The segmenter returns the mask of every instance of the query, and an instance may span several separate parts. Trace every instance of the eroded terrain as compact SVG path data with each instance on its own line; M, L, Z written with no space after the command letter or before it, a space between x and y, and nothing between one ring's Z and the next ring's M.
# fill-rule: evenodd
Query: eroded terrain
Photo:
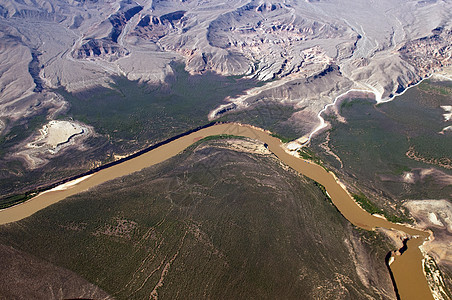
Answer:
M266 83L259 87L248 86L249 91L241 96L220 94L207 114L211 120L228 114L256 108L262 103L274 105L287 105L294 108L293 114L281 121L292 127L290 138L306 136L317 124L316 114L336 97L353 88L374 92L378 100L387 99L435 71L439 71L450 65L451 11L450 3L446 1L365 1L358 4L353 1L342 1L341 6L329 1L293 1L277 2L256 0L248 1L238 0L221 3L214 1L99 1L91 2L42 0L31 2L2 0L0 4L0 32L2 40L0 55L2 61L0 83L0 133L4 137L22 125L30 128L21 137L14 140L16 146L37 133L42 125L56 119L72 105L54 89L75 93L85 93L101 87L111 89L119 77L153 86L163 84L177 72L171 64L176 61L185 64L185 69L192 74L204 74L211 72L226 76L242 76ZM79 140L84 145L68 145L74 152L80 146L97 153L99 145ZM96 156L89 159L94 164L109 158ZM21 155L29 160L26 164L34 166L31 155ZM83 118L74 121L90 126ZM130 129L138 134L143 130L139 127ZM6 166L5 172L17 172ZM137 145L132 151L140 150L141 145ZM33 121L43 116L46 120ZM1 150L11 152L6 146ZM59 150L54 156L62 156ZM94 127L95 132L103 129Z
M452 7L450 1L341 1L340 5L333 1L285 1L237 0L220 3L216 1L64 1L42 0L32 1L0 0L0 180L1 208L27 200L38 188L81 173L130 154L170 137L215 120L249 123L270 130L286 142L299 139L289 146L294 150L310 139L315 151L302 153L336 171L365 208L397 222L408 222L433 231L435 239L425 245L427 276L440 296L442 286L434 282L444 279L451 287L449 214L451 193L451 86L446 82L432 84L428 80L407 91L402 98L394 97L434 73L433 79L451 80L451 33ZM352 262L358 267L355 275L318 275L318 293L305 294L312 297L351 296L362 290L349 282L357 274L369 294L388 296L387 282L377 284L380 290L373 291L375 274L364 274L361 265L370 248L365 248ZM132 240L137 229L144 230L141 223L118 215L99 224L81 239L93 236ZM170 242L166 252L175 255L161 258L161 265L153 265L155 272L165 276L189 238L196 240L199 232L185 223L177 230L179 240ZM221 152L232 147L236 151L254 152L256 148L235 142L216 146ZM95 274L83 267L63 260L55 263L84 274ZM345 245L349 252L362 241L362 235L353 240L348 227ZM312 134L319 125L319 112L330 114L321 125L332 126L331 130ZM147 296L156 297L166 284L161 276ZM42 259L46 254L35 244L28 249ZM118 189L133 193L130 186L117 184ZM63 226L64 230L85 228L72 224ZM126 283L121 295L133 295ZM249 290L237 290L238 295L248 295ZM322 263L328 265L328 256L325 251ZM164 201L173 198L161 191ZM101 291L90 285L86 291ZM247 185L243 188L251 193L253 188ZM436 262L443 275L437 275ZM334 100L341 100L325 110ZM259 282L252 282L259 291ZM22 255L13 251L7 255ZM394 103L383 103L394 98Z

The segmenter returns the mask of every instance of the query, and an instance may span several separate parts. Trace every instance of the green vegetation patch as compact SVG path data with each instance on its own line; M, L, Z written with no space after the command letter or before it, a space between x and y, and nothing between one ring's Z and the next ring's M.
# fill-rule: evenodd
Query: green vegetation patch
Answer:
M213 73L208 73L201 75L191 75L184 70L184 64L173 64L174 75L168 76L164 83L160 85L153 85L141 84L136 81L130 81L122 77L116 77L110 88L99 88L80 93L69 93L61 89L57 91L70 103L70 108L66 115L93 126L100 133L108 137L111 142L129 151L181 133L185 131L202 125L208 122L207 117L208 113L222 103L224 98L237 96L245 90L255 86L258 82L251 80L220 76Z
M18 194L11 196L6 197L3 199L1 199L0 205L0 209L4 209L12 206L18 204L22 203L28 200L37 195L37 192L29 192L22 194Z
M357 99L353 98L351 99L346 99L343 101L342 102L340 106L340 113L342 113L344 109L348 109L354 106L355 105L372 105L372 103L367 99Z
M427 79L418 85L418 88L422 90L422 91L433 92L438 93L442 95L448 95L452 93L452 88L447 86L443 86L436 84L435 84L430 80Z
M313 150L307 147L302 147L298 152L300 157L303 159L312 161L317 164L321 166L326 170L329 171L329 169L325 166L320 158L317 154L313 152Z
M112 161L115 154L126 155L135 152L169 138L208 123L207 114L213 109L222 104L225 98L237 96L258 84L255 80L226 77L208 72L202 75L191 75L185 71L183 64L173 64L174 74L167 77L164 83L157 85L142 84L136 81L131 81L124 77L115 77L110 88L99 87L81 92L72 93L61 88L56 90L69 104L69 110L57 117L61 119L70 119L82 122L92 126L97 134L84 141L84 150L72 149L66 150L53 158L44 166L34 170L28 169L22 161L11 157L0 160L0 195L9 196L24 193L77 174L82 173L96 166ZM4 135L0 137L0 159L16 151L14 147L38 130L46 121L46 111L41 114L17 124L7 124L13 127ZM0 203L6 202L0 199Z
M402 165L397 165L397 164L393 166L393 174L396 175L401 175L405 173L406 172L410 172L412 169L410 167Z
M283 143L288 143L292 141L294 139L290 139L280 135L281 134L273 133L270 135L277 138Z
M16 124L4 135L0 136L0 158L2 158L7 154L12 152L11 148L16 146L34 133L36 133L47 121L45 115L46 114L34 116L23 120L18 124Z
M452 190L452 186L443 183L441 177L452 175L452 171L449 167L452 156L452 140L447 132L441 133L446 126L452 125L451 121L446 122L443 117L444 111L440 106L452 104L452 94L444 95L440 93L433 93L425 91L418 86L410 89L392 101L375 106L372 101L364 99L353 99L342 106L341 115L347 122L331 119L332 129L317 136L311 142L312 147L325 163L330 167L335 168L334 172L344 180L364 191L382 191L381 197L375 200L375 205L382 208L393 216L401 213L392 207L399 207L403 199L439 199L448 198ZM333 153L339 157L340 162L336 157L325 152L321 146L328 138L328 146ZM425 81L424 85L431 85L432 89L438 87L444 87L441 83ZM436 169L429 175L422 175L422 169ZM387 219L393 219L389 214ZM404 176L409 173L409 177Z
M413 221L412 219L408 217L405 211L404 212L405 214L401 216L395 215L381 209L372 202L361 192L358 194L354 194L352 195L356 202L365 210L371 214L378 214L382 215L389 221L395 223L412 223Z
M371 214L383 214L383 211L374 204L362 193L358 194L354 194L352 195L353 197L359 204L362 208Z

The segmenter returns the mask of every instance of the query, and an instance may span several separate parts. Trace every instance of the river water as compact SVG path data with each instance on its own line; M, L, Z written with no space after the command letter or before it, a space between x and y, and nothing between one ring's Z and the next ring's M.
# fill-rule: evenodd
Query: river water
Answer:
M0 224L5 224L23 219L52 204L110 180L127 175L166 160L176 155L198 140L208 136L224 134L242 136L258 140L268 145L268 149L273 153L283 162L298 172L310 178L324 186L333 203L345 218L358 227L369 230L379 227L403 231L409 235L419 237L408 240L408 248L403 255L396 257L394 262L390 266L395 278L399 294L401 299L433 299L422 269L422 255L418 247L430 235L426 232L398 224L394 224L382 218L371 215L362 209L339 183L333 173L328 172L318 165L288 154L282 147L279 139L260 129L249 126L232 123L226 124L217 124L183 136L139 156L116 165L107 168L86 177L42 193L24 203L6 209L0 210Z

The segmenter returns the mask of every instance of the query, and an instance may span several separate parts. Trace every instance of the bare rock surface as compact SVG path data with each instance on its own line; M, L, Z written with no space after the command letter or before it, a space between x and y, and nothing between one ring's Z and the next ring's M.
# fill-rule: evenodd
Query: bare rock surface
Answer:
M434 70L450 64L452 52L452 30L446 30L442 27L438 27L433 30L430 36L425 37L408 42L399 50L403 58L407 60L421 71L421 76L429 75Z

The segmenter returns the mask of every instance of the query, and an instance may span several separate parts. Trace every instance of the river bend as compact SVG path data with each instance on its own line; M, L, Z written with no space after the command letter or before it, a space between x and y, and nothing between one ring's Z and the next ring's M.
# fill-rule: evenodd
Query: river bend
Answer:
M234 123L226 123L224 124L216 124L182 136L141 155L104 169L97 172L41 193L35 197L23 203L0 211L0 224L5 224L21 220L50 205L76 194L118 177L124 176L164 161L176 155L197 141L205 137L223 134L241 136L255 139L267 144L269 150L283 162L298 172L310 178L324 186L333 203L345 218L356 226L367 230L371 230L378 227L399 230L413 237L408 243L408 249L391 264L391 269L394 275L398 291L401 299L433 299L422 269L422 254L419 247L430 235L426 232L402 225L392 223L383 218L371 215L362 209L353 199L337 180L333 173L327 171L320 166L287 153L282 147L281 141L267 132L258 128Z

